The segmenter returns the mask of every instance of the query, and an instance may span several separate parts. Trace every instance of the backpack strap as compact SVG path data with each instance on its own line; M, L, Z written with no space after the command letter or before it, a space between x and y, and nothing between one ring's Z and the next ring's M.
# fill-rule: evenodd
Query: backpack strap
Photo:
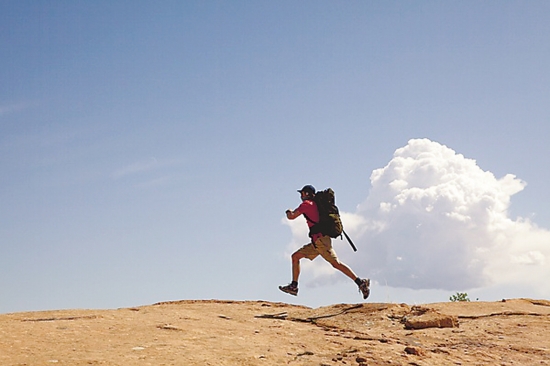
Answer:
M343 235L344 235L352 248L356 253L357 251L357 249L353 242L346 232L343 229L342 231ZM312 220L304 213L302 213L303 215L306 219L307 220L313 223L314 225L318 223Z
M350 238L344 230L342 230L342 232L348 241L352 248L356 253L357 249L354 244Z

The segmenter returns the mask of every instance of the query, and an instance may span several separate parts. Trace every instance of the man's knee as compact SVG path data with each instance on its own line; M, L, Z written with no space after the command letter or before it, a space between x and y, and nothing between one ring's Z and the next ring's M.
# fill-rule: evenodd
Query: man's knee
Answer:
M297 262L301 259L304 258L304 255L301 253L297 251L298 252L293 253L291 256L291 258L293 262Z

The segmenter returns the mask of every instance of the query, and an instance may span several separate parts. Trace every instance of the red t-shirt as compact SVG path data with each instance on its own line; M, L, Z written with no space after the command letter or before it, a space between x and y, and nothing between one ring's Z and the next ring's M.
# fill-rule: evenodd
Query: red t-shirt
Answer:
M316 223L318 222L319 218L319 216L317 206L315 202L310 200L304 200L296 210L303 214L304 214L310 219L306 221L309 227L311 227Z

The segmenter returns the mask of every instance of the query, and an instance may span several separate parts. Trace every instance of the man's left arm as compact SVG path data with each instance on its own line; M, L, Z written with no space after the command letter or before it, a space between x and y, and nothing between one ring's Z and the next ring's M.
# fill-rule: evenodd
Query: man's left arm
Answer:
M288 209L286 212L287 219L292 220L293 220L298 217L303 213L298 210L299 209L293 210Z

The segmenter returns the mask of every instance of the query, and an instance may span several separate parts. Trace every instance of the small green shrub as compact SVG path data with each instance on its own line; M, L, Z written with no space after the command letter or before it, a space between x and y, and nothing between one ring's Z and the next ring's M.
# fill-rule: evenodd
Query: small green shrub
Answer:
M470 302L470 300L467 293L463 293L457 292L456 294L451 296L450 299L451 302Z

